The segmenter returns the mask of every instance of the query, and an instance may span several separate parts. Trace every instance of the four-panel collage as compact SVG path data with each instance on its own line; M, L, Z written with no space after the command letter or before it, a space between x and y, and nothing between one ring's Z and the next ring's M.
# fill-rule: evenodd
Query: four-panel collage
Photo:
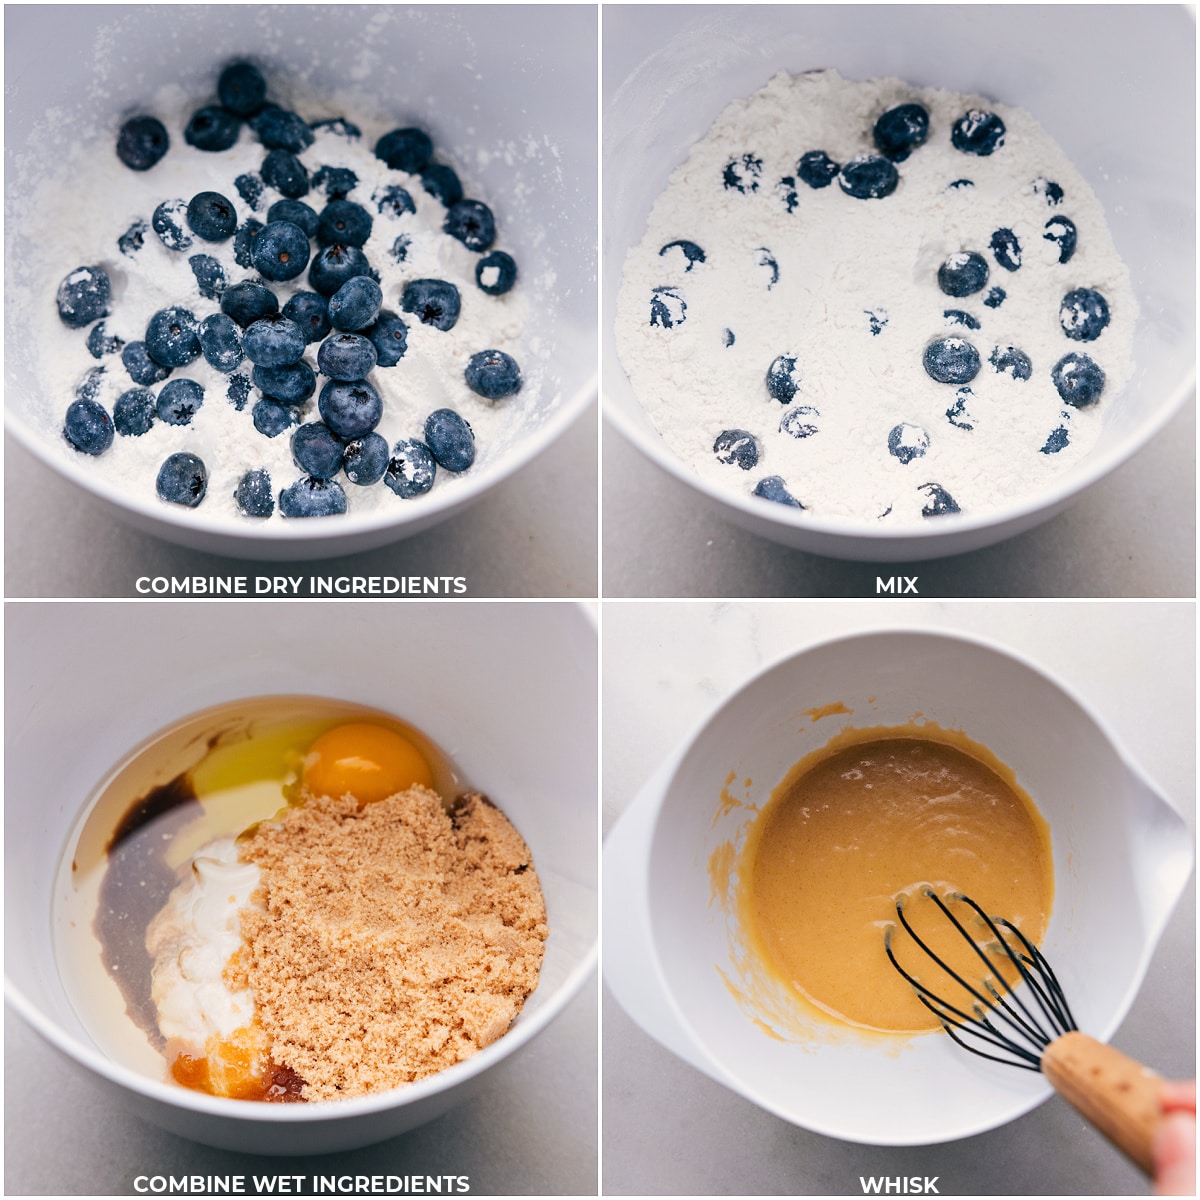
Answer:
M5 5L4 530L4 1195L969 1196L1196 1194L1196 11L1181 4L429 3Z

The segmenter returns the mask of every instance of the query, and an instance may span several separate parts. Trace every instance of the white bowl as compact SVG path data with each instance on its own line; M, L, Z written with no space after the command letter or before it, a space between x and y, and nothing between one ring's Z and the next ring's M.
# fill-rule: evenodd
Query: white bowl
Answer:
M234 1150L281 1155L325 1153L370 1144L427 1122L467 1097L489 1069L523 1047L560 1012L593 968L596 936L596 639L594 625L581 608L565 605L405 605L402 615L393 606L343 603L317 604L22 605L7 624L6 989L10 1005L77 1068L102 1081L108 1099L181 1136ZM531 847L545 894L550 932L538 986L508 1034L463 1063L399 1090L351 1101L302 1105L272 1105L216 1099L138 1074L103 1055L85 1032L64 989L52 949L51 914L55 877L70 832L93 788L130 749L179 718L233 698L274 694L308 694L358 702L406 718L446 751L474 785L490 794Z
M728 778L752 780L750 803L762 803L794 763L847 726L902 725L919 713L941 726L961 729L1012 768L1051 826L1056 893L1044 947L1082 1029L1106 1040L1130 1007L1163 927L1190 874L1193 853L1186 825L1098 719L1061 684L1032 664L980 641L925 632L897 631L856 635L808 648L768 668L723 702L645 786L610 834L605 847L605 928L621 932L606 939L603 970L617 999L649 1034L700 1071L788 1121L828 1136L877 1145L926 1144L967 1137L1017 1118L1051 1094L1042 1076L982 1061L938 1033L906 1039L830 1038L828 1027L810 1023L811 1035L792 1042L769 1036L735 1000L719 971L736 978L738 926L712 899L709 859L723 843L745 836L745 810L715 815ZM853 713L812 718L807 711L840 702Z
M919 560L970 551L1027 530L1061 511L1156 435L1195 390L1194 21L1183 6L825 5L679 6L605 10L603 321L604 408L607 419L649 459L692 490L694 497L746 530L796 548L840 558L881 561ZM897 533L808 515L720 490L702 480L669 449L636 398L617 356L614 332L616 299L626 252L642 238L651 206L686 153L730 101L752 94L780 68L798 72L829 66L854 79L891 75L919 84L982 94L1029 110L1058 142L1101 199L1118 249L1130 269L1141 312L1134 340L1135 378L1111 408L1095 451L1050 488L991 515L943 517Z
M475 501L550 445L586 407L595 393L595 14L578 6L312 6L174 5L73 8L67 21L53 5L10 14L6 27L9 61L6 90L6 272L9 285L22 281L21 231L30 190L51 171L62 129L110 143L122 117L148 103L165 83L177 84L202 104L213 94L220 65L248 54L273 78L303 77L318 92L363 96L363 109L423 126L496 212L505 245L518 260L527 303L525 375L519 424L494 458L481 454L475 468L420 499L346 517L241 525L162 503L153 495L138 499L76 470L60 433L67 397L44 397L33 355L6 354L6 419L9 430L36 456L134 527L199 550L262 560L297 560L359 552L423 531ZM13 302L9 291L5 332L9 347L30 344L30 312Z

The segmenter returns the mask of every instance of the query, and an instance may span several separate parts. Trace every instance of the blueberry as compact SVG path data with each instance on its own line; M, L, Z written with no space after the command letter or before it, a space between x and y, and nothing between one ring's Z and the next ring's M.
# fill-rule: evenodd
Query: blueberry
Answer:
M370 269L365 254L357 247L334 245L321 249L313 259L309 274L309 281L313 289L324 296L331 296L348 280L356 276L368 274Z
M747 153L738 158L734 158L724 166L722 175L724 188L728 190L735 190L742 194L757 192L762 171L762 160Z
M402 311L416 315L422 323L444 331L452 329L458 319L461 303L460 295L455 285L446 281L434 279L418 279L409 282L404 288L401 299Z
M149 321L145 337L146 351L153 360L163 366L174 368L187 365L196 359L201 353L196 319L191 311L178 306L157 311Z
M799 405L785 411L779 425L779 431L797 439L807 438L818 433L820 428L813 421L820 417L819 410L814 407L806 405Z
M271 281L286 281L295 278L303 272L309 261L309 240L302 229L288 221L275 221L267 224L254 240L251 254L254 268L265 278Z
M479 352L471 356L465 370L465 379L471 390L489 400L501 399L514 394L521 388L523 382L518 364L511 356L502 351L492 349Z
M252 373L253 383L269 398L289 405L300 405L316 391L316 376L312 369L303 359L294 364L276 367L254 366Z
M309 193L309 181L307 172L303 164L294 154L282 149L273 149L265 156L261 169L263 181L288 199L297 199Z
M343 469L349 481L360 486L369 486L378 482L383 476L389 462L389 454L387 442L381 435L373 432L362 438L352 440L346 444L343 457Z
M299 154L313 143L314 136L307 124L296 113L268 104L249 122L261 142L269 149L285 150L293 154Z
M395 366L405 354L407 347L407 326L399 316L389 311L381 311L375 323L365 330L364 334L376 348L378 366L385 367Z
M768 393L782 404L787 404L794 398L798 391L801 379L794 356L785 354L777 357L771 364L766 374L765 380Z
M234 499L239 511L244 515L250 517L268 517L272 515L275 507L270 476L268 471L260 468L246 473L240 480L234 492Z
M1033 195L1042 197L1048 206L1057 206L1064 199L1064 192L1060 185L1043 177L1037 177L1030 184Z
M983 301L985 306L994 309L999 308L1006 298L1007 294L1003 288L996 286L990 289Z
M135 171L147 171L161 160L169 148L169 136L163 123L153 116L144 115L130 118L121 126L116 147L117 155L124 165Z
M727 348L735 344L735 334L731 329L727 328L723 330L722 339L723 345Z
M81 266L69 273L60 283L56 297L59 316L63 323L71 328L82 328L110 314L111 286L107 273L98 266Z
M465 471L473 464L475 457L474 435L468 422L452 409L443 408L434 411L427 417L424 427L425 442L438 465L447 470L456 473Z
M331 327L329 322L327 298L314 292L301 291L296 293L288 300L283 309L284 315L294 321L302 330L308 343L319 341L329 333Z
M151 428L156 416L156 400L153 392L143 387L135 387L124 392L116 401L113 408L113 424L117 433L123 436L141 436Z
M118 248L123 255L133 259L143 247L145 236L150 227L146 221L139 219L133 222L124 234L120 235L118 239Z
M829 186L841 171L841 165L832 160L825 151L817 150L804 153L797 165L797 175L808 186L813 189L821 189Z
M199 324L198 337L204 358L216 371L228 374L235 370L243 360L241 337L237 323L228 315L220 311L205 317Z
M874 126L873 139L878 151L892 161L899 162L906 160L914 149L926 141L929 133L929 114L921 104L907 103L888 110L879 117Z
M197 283L198 290L204 299L218 300L226 285L226 279L223 267L217 259L207 255L194 255L189 258L189 264Z
M313 478L330 479L341 469L344 450L343 442L323 422L311 422L300 426L293 432L291 442L292 455L296 465Z
M408 252L411 246L411 237L406 234L402 234L395 239L391 249L391 256L396 263L402 263L406 261L408 256Z
M1003 121L996 114L972 108L953 125L951 136L952 145L961 152L978 156L989 156L1003 145L1006 130Z
M339 483L333 480L327 480L305 476L279 493L279 510L282 516L289 518L305 518L344 514L346 510L346 496Z
M112 419L102 405L91 399L77 399L67 407L63 430L66 440L79 451L94 456L102 454L111 446L114 435L114 428Z
M1065 425L1060 425L1051 431L1039 452L1046 455L1058 453L1069 444L1069 431Z
M255 429L268 438L274 438L299 421L297 410L291 406L269 399L264 398L255 403L252 410L252 419Z
M395 444L385 471L384 482L401 499L413 498L427 492L432 488L436 476L437 464L429 448L417 439L402 439Z
M770 290L778 283L780 275L778 263L771 251L764 247L754 249L755 265L764 269L767 281L765 289Z
M958 298L973 294L983 289L987 283L989 272L986 260L978 253L971 251L960 251L950 256L938 269L938 285L945 294Z
M420 172L423 189L448 208L463 199L464 193L461 182L456 172L449 165L438 163L431 163Z
M108 336L105 321L99 321L89 332L86 343L88 351L93 357L98 359L108 355L119 353L124 345L124 340L117 336Z
M1077 229L1073 221L1064 216L1056 216L1049 219L1044 226L1045 231L1043 235L1043 239L1057 244L1059 251L1058 260L1061 265L1069 261L1075 252L1077 244Z
M782 477L775 475L760 479L753 490L755 496L788 506L803 509L804 505L789 492Z
M315 210L305 203L294 199L284 198L271 205L266 214L268 222L287 221L302 229L309 238L315 237L318 221L318 216Z
M996 346L989 357L989 361L997 373L1009 375L1012 379L1021 381L1028 380L1032 374L1032 364L1027 354L1015 347L1008 345L1003 347Z
M187 143L202 151L219 152L230 149L237 141L240 133L241 123L237 115L218 105L207 105L194 112L185 129L184 136Z
M922 516L931 517L961 512L960 508L951 495L939 484L930 482L920 486L917 490L925 493L928 502L922 509Z
M651 326L657 326L668 329L676 327L686 320L687 305L677 288L665 285L653 288L651 299L649 322Z
M163 463L159 470L156 481L156 490L159 497L165 501L189 507L195 507L201 503L206 493L208 478L207 470L202 460L195 455L187 452L171 454Z
M909 423L902 423L893 427L889 433L887 441L889 453L903 465L907 465L915 459L924 456L930 444L931 439L928 433L920 427Z
M152 215L151 224L163 245L172 250L185 250L191 246L193 239L186 229L188 205L182 199L166 200L159 204Z
M955 401L945 414L949 422L956 427L969 432L974 428L974 418L967 410L967 405L974 396L972 389L968 386L964 386L957 389Z
M227 398L234 406L236 411L243 411L251 393L251 380L241 373L236 373L230 376L226 394Z
M236 212L231 202L219 193L212 191L203 191L194 196L187 206L186 217L189 227L198 237L210 242L223 242L232 237L237 229Z
M245 330L242 341L244 354L254 363L266 367L289 366L300 359L307 344L304 333L297 324L282 314L274 314L256 321Z
M383 406L381 397L374 387L365 380L354 382L343 382L330 380L322 389L318 399L318 410L325 423L340 437L348 440L361 437L375 429L382 416Z
M256 209L262 197L264 187L262 179L253 173L244 173L235 177L234 184L235 188L245 203L252 209Z
M123 364L134 383L145 386L160 382L169 376L170 368L163 366L151 359L143 341L134 341L126 344L121 355Z
M411 174L418 174L429 164L433 150L433 144L428 134L418 128L401 128L390 131L381 137L375 147L375 156L386 163L390 168L405 171Z
M273 292L260 284L248 281L244 281L227 287L220 300L221 310L229 316L244 329L257 320L279 311L278 302Z
M376 347L367 337L356 333L338 333L327 338L319 348L317 358L319 370L329 378L342 382L353 382L363 379L375 366L378 358Z
M1071 340L1090 342L1096 340L1109 324L1110 316L1108 304L1103 295L1091 288L1077 288L1064 295L1059 312L1059 321L1064 333Z
M965 327L972 330L978 330L981 326L979 320L965 310L949 309L943 312L944 318L951 324Z
M328 301L328 311L330 323L334 329L353 332L364 329L374 323L382 307L383 295L379 284L367 276L358 276L347 281Z
M757 441L750 432L742 429L729 429L720 433L714 441L713 450L718 462L728 465L734 465L743 470L749 470L756 466L759 458L759 447Z
M372 197L380 214L389 217L398 217L408 213L415 213L416 207L409 192L404 188L398 185L389 185Z
M706 260L706 254L695 242L683 239L666 243L659 251L659 257L664 256L673 249L678 249L682 254L686 264L684 268L685 273L690 272L697 263L703 264Z
M1097 402L1105 386L1105 374L1098 364L1087 355L1078 353L1068 353L1052 369L1052 380L1061 399L1068 405L1075 408L1086 408Z
M362 134L359 127L342 117L335 118L325 118L310 122L310 127L314 130L327 130L339 136L351 139L361 138Z
M782 200L788 214L793 213L798 205L799 199L794 176L784 176L776 185L776 192Z
M253 244L264 227L263 223L254 218L248 218L242 225L235 234L233 247L235 262L242 267L249 268L253 267Z
M320 166L313 176L312 181L313 187L323 191L328 200L342 200L358 185L358 178L354 171L347 167Z
M495 241L495 222L491 210L480 201L464 198L449 208L443 223L443 231L461 242L471 251L487 251Z
M76 399L96 400L100 393L107 373L103 366L97 366L88 370L84 377L77 386L75 392Z
M372 217L362 206L352 201L342 199L331 201L319 215L316 239L321 246L336 245L362 247L369 238L372 227Z
M839 178L839 185L844 193L855 198L864 199L883 198L893 193L899 181L899 175L894 165L887 158L871 155L860 155L843 166Z
M204 390L200 384L191 379L177 378L164 384L157 397L156 408L159 418L169 425L188 425L203 403Z
M477 284L487 295L501 295L512 289L517 277L517 266L513 258L502 250L492 250L480 258L476 263L475 274ZM692 269L690 261L686 270Z
M974 181L964 178L953 181L947 185L947 190L960 191L971 189L975 187Z
M878 336L887 325L889 320L888 314L886 310L881 308L870 310L864 310L864 314L867 315L869 327L872 336Z
M923 364L928 375L939 383L958 384L969 383L977 375L981 365L979 353L973 345L961 338L951 336L934 340L926 346L923 356Z
M265 102L267 88L266 81L257 67L245 62L237 62L226 66L219 76L217 88L218 97L224 107L241 117L247 117L255 113Z
M993 233L990 242L990 247L996 260L999 265L1010 272L1018 270L1021 265L1021 249L1019 241L1013 231L1007 228L1000 228Z

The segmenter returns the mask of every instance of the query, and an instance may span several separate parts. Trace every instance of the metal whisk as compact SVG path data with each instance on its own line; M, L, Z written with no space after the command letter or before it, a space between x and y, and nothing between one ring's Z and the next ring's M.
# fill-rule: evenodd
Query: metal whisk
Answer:
M928 886L920 894L933 901L981 961L986 971L978 986L950 967L914 928L905 911L906 896L897 897L896 910L900 927L932 963L974 999L950 1003L899 963L896 954L897 926L889 926L884 936L888 959L956 1043L979 1057L1044 1074L1058 1092L1149 1175L1153 1166L1152 1151L1155 1132L1161 1119L1161 1078L1120 1052L1079 1031L1064 993L1045 956L1008 920L988 915L973 899L955 892L944 899ZM965 904L982 922L988 937L982 946L946 902ZM1011 985L996 968L997 957L1012 966L1015 978ZM1016 990L1025 984L1024 997Z

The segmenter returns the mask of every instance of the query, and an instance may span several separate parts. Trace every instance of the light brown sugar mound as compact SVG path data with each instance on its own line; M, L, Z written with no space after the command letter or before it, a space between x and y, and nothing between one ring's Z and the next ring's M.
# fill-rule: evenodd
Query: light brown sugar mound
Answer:
M537 982L547 931L544 901L527 846L505 816L480 793L466 793L448 815L438 794L419 786L361 809L355 798L308 797L305 803L258 827L243 843L240 857L259 866L263 883L254 908L242 911L244 946L231 969L232 982L244 981L254 994L257 1016L270 1042L272 1059L303 1078L305 1101L353 1097L383 1091L423 1078L465 1059L505 1034Z

